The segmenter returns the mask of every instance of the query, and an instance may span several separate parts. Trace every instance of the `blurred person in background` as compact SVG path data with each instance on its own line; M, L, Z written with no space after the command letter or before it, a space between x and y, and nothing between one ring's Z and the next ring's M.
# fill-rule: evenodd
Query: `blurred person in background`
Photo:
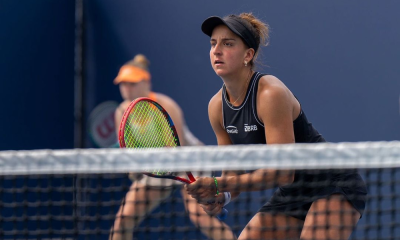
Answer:
M133 182L120 207L115 220L110 236L110 240L125 239L131 240L134 235L134 230L143 220L148 215L161 203L168 198L175 189L180 189L186 211L189 215L191 221L210 239L236 239L230 228L224 223L214 217L209 216L194 199L187 194L182 188L183 184L174 180L154 178L149 177L140 173L132 173L129 175ZM123 101L118 107L115 113L115 121L117 136L122 117L129 104L135 99L141 97L147 97L159 103L170 115L175 125L182 146L186 146L203 145L189 130L185 122L182 111L178 104L172 99L164 94L153 92L151 89L151 76L149 70L149 62L144 55L138 54L133 59L122 66L117 77L115 78L114 83L118 84Z

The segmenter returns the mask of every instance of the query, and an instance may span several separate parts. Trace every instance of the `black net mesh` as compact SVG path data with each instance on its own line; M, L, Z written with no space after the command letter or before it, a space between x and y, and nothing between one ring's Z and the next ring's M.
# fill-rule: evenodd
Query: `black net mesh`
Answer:
M127 166L125 171L109 169L107 163L102 171L87 167L86 171L78 166L61 174L61 169L71 169L65 162L47 173L40 172L34 173L27 170L25 174L6 173L7 164L12 165L17 161L24 162L26 158L31 162L43 159L31 157L32 151L16 157L20 153L16 152L11 155L0 154L0 161L3 171L0 177L1 186L0 191L0 239L109 239L110 235L114 239L233 239L239 236L243 239L298 239L308 233L309 239L345 239L349 230L350 239L400 239L400 169L394 164L391 168L386 164L379 168L371 161L372 167L364 162L360 163L360 167L326 168L295 170L294 181L291 185L285 185L278 191L277 183L270 189L242 193L225 207L229 212L227 218L222 222L206 214L197 204L195 200L189 200L181 183L176 184L171 180L159 180L138 174L130 174L136 165ZM113 162L117 165L124 154L135 162L134 153L116 149L85 154L76 151L70 156L79 159L74 165L87 161L93 163L93 159L104 155L102 162ZM189 153L176 149L169 152L154 152L163 155L170 153L175 158ZM62 163L65 156L50 151L52 158L49 162ZM199 152L194 148L190 148L190 157L207 154L210 149L204 148ZM250 225L246 226L253 217L264 213L270 216ZM314 203L322 199L327 200L315 208L305 206L307 202ZM220 167L217 167L212 175L221 176ZM236 182L236 187L243 189L242 182ZM194 164L197 172L202 164ZM386 157L382 159L376 161L385 163ZM244 188L253 188L248 183ZM79 169L80 173L70 173ZM26 163L22 168L29 169ZM172 165L165 158L166 164ZM215 152L224 150L216 148ZM392 156L398 156L396 151ZM226 187L221 183L221 188ZM358 219L360 212L362 217Z

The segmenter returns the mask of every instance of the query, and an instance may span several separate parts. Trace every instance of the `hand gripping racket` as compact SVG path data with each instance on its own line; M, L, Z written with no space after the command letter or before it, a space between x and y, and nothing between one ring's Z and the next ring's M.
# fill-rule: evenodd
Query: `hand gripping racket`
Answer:
M173 122L166 110L158 103L148 98L138 98L130 103L122 118L119 131L119 143L121 148L149 148L172 147L180 146L178 135ZM158 178L163 178L175 180L188 184L192 183L196 180L191 172L186 172L188 179L178 175L178 173L160 169L144 172L142 173L148 176ZM224 207L218 218L221 220L226 219L227 211Z

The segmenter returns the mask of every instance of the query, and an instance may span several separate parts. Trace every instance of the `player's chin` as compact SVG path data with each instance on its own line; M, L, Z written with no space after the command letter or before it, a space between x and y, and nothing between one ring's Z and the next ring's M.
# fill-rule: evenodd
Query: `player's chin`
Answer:
M221 77L225 76L227 73L226 69L222 69L224 68L214 66L214 70L216 74L217 75Z

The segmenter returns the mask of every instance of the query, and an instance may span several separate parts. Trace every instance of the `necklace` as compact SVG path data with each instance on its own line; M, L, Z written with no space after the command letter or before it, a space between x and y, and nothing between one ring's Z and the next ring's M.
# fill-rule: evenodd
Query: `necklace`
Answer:
M252 73L252 71L250 71L248 78L245 85L244 89L237 99L232 103L230 104L233 105L242 97L242 95L246 92L248 84L250 80Z

